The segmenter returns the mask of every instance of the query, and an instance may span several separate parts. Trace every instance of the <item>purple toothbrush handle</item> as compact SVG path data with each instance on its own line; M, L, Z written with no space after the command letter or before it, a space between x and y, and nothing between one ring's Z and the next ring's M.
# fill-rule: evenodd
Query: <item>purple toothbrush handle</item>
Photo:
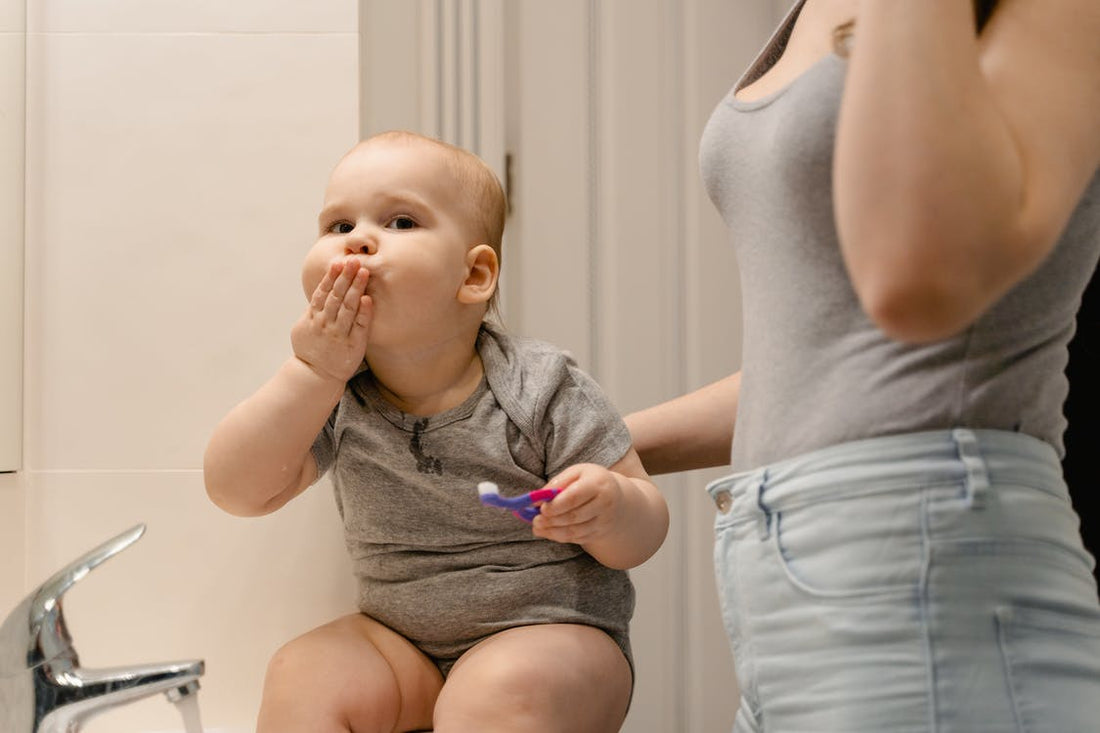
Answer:
M540 508L534 505L539 502L546 502L551 500L562 490L558 489L539 489L517 497L503 497L496 493L480 494L480 501L485 505L508 509L518 518L529 523L540 513Z

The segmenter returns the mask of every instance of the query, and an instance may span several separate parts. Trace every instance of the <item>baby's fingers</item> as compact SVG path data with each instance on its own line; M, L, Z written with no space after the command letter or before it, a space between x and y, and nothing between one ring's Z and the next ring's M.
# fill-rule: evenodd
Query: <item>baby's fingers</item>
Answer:
M324 276L312 294L310 300L310 309L316 312L322 312L326 302L332 290L336 280L343 268L343 262L335 261L329 264Z
M365 350L369 333L369 329L373 312L373 302L370 296L362 295L359 300L358 309L354 316L350 331L350 340L353 347L357 350Z
M565 543L583 544L597 538L601 530L601 526L595 517L584 521L565 524L550 524L545 517L539 516L534 519L532 525L534 534L539 537L553 541Z
M335 317L336 333L343 334L351 332L358 322L364 298L364 292L370 273L364 268L360 268L355 274L338 306ZM326 302L326 313L329 306Z
M582 482L576 482L549 502L540 506L540 523L547 528L583 524L599 517L602 510L600 493Z
M354 259L350 259L336 265L340 268L324 303L323 312L326 320L330 322L336 322L348 296L349 291L353 286L356 277L360 269L360 263Z

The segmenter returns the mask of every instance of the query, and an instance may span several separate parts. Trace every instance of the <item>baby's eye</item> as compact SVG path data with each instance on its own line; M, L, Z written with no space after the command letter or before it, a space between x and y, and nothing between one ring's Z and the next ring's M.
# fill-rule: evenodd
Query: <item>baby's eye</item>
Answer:
M410 217L405 215L399 215L394 217L386 224L386 228L402 230L407 230L416 228L418 225L416 221Z
M337 234L347 234L354 230L354 223L344 221L340 221L333 224L329 227L329 232Z

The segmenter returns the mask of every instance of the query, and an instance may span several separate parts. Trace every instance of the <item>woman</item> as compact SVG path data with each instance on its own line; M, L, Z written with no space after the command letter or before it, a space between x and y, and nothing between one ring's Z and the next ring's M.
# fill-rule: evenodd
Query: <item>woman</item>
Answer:
M715 558L722 607L743 694L736 731L1088 731L1100 721L1100 617L1091 556L1085 551L1061 473L1066 354L1078 303L1100 253L1100 6L1092 0L799 0L757 60L716 109L703 135L700 160L707 189L730 227L741 270L744 311L743 371L627 419L649 474L732 463L736 473L707 487L717 506Z

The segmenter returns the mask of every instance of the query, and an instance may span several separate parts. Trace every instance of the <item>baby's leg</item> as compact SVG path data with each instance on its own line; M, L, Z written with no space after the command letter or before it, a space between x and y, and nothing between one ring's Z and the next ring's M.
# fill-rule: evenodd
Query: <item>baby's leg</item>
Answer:
M442 677L434 664L408 641L383 625L361 614L341 618L298 637L279 649L268 666L256 733L390 733L430 728L433 706L442 684Z
M631 669L621 650L606 633L593 627L571 624L521 626L496 634L466 652L454 666L440 694L435 709L435 733L487 733L523 731L527 733L611 733L620 729L626 714L632 685Z

